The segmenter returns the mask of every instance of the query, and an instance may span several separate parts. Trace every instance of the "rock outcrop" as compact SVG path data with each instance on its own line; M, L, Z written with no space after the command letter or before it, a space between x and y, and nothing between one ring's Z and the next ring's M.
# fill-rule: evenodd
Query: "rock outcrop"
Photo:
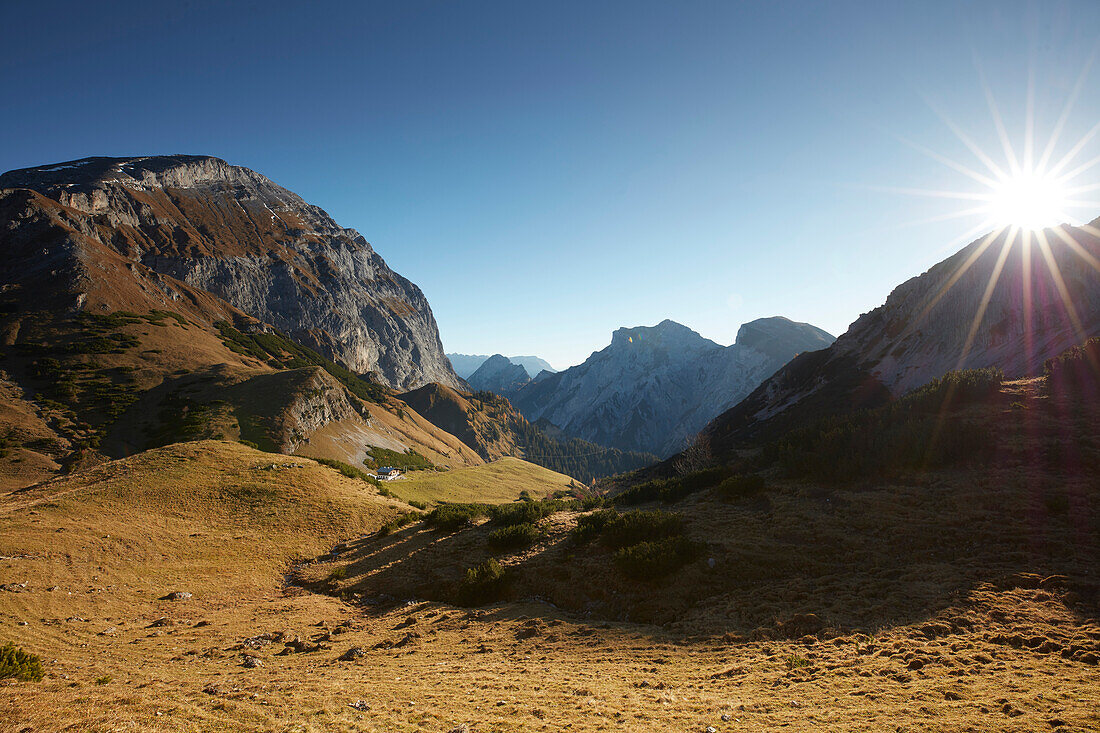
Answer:
M0 188L6 199L5 213L11 237L20 237L19 228L40 226L45 217L55 218L40 269L60 281L81 307L83 292L101 283L111 269L101 265L105 250L134 272L164 276L214 296L360 373L374 372L388 386L406 389L430 382L462 384L444 355L434 318L421 289L392 270L359 233L338 226L324 211L255 172L212 157L179 155L129 158L90 158L63 164L11 171L0 177ZM60 204L60 210L36 199L36 195ZM170 298L187 297L169 286Z

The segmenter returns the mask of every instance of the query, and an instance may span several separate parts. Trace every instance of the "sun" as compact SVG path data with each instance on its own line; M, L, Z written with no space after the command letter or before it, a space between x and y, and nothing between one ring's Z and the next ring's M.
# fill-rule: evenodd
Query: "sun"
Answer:
M1037 231L1067 223L1071 218L1066 212L1071 202L1071 195L1062 181L1053 176L1036 171L1018 171L1013 174L1004 176L990 187L988 208L986 213L990 221L997 227L1014 227L1024 230Z

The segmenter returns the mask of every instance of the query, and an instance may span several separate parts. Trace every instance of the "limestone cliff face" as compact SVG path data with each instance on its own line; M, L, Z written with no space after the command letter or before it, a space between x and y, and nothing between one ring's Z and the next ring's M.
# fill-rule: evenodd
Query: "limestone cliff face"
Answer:
M382 382L403 390L431 382L461 385L443 352L435 320L421 289L392 270L359 233L338 226L327 213L253 171L211 157L178 155L137 158L90 158L64 164L12 171L0 177L0 189L30 189L63 205L74 233L116 252L128 262L203 290L361 373L374 372Z

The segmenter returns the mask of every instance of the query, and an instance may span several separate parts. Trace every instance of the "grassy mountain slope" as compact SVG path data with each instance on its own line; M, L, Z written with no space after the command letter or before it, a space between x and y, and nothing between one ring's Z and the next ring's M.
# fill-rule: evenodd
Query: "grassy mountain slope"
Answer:
M604 537L575 550L563 534L577 519L563 512L544 520L548 534L527 550L493 553L516 578L507 593L522 597L526 588L551 589L556 603L578 602L608 583L592 615L607 615L624 588L641 612L678 614L666 628L622 622L592 624L540 601L508 603L474 611L401 597L421 583L448 592L486 552L488 525L441 533L413 525L384 535L370 531L404 511L367 485L305 459L261 453L233 443L201 442L167 446L0 497L0 627L3 638L43 659L44 680L0 684L0 719L14 729L83 730L449 730L463 723L490 730L592 729L605 726L687 730L712 725L722 730L847 730L907 727L930 730L1092 729L1100 724L1095 658L1100 629L1080 568L1094 566L1094 504L1044 515L1013 465L997 473L933 472L923 479L835 488L774 479L758 498L731 500L706 487L662 508L680 513L690 539L714 545L699 561L663 578L625 583ZM712 595L681 612L686 583ZM283 583L287 572L324 594ZM160 600L173 590L194 593L187 601ZM296 636L305 650L283 654Z
M0 472L16 484L68 468L176 441L203 438L243 439L269 450L304 452L359 463L366 449L373 444L396 450L415 449L440 466L478 465L482 460L459 441L412 412L387 389L362 378L277 333L244 333L222 322L208 323L199 313L157 310L68 315L26 309L20 300L9 300L0 318L5 344L0 360L8 377L8 409L0 415L0 434L19 454L0 458ZM33 464L42 470L27 473Z
M413 583L406 592L454 599L467 569L495 555L511 578L504 597L539 595L561 607L597 613L606 618L652 621L693 633L767 634L776 617L813 612L826 624L842 629L873 629L935 616L987 583L1002 584L1019 574L1060 577L1051 587L1065 594L1066 607L1084 618L1098 618L1100 599L1095 560L1100 554L1100 436L1095 381L1070 393L1044 378L1004 383L989 370L952 375L886 407L811 424L732 464L636 486L612 499L621 512L638 507L678 513L667 540L661 515L631 544L599 542L600 527L591 528L596 541L585 543L570 534L586 514L573 508L536 521L545 534L531 548L500 554L488 538L496 523L472 526L438 539L383 574L363 564L364 585ZM409 528L401 540L415 546L434 530ZM433 591L420 584L423 564L433 565ZM632 568L654 583L638 582ZM683 562L668 564L680 552Z
M442 472L420 471L408 474L406 478L385 485L394 495L404 500L426 502L473 502L500 503L514 501L524 494L536 498L546 497L556 492L571 493L580 487L573 478L514 457L503 457L484 465Z

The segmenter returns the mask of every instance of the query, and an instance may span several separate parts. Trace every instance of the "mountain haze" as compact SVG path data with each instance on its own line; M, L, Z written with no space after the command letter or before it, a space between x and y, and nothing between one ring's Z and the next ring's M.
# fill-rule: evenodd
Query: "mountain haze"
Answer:
M741 326L735 344L724 347L669 319L651 327L621 328L614 332L610 346L589 356L585 363L531 382L509 397L529 421L547 420L567 433L600 444L631 450L641 450L666 456L682 448L709 420L737 402L792 357L801 352L824 348L832 342L832 336L813 326L779 317L760 319Z
M508 395L514 392L530 381L530 376L524 367L499 354L489 358L467 378L468 383L476 390L487 390L499 395Z
M461 378L466 379L491 357L488 355L471 355L455 353L446 354L455 371ZM554 373L555 371L547 361L537 356L511 356L508 360L525 368L529 377L533 378L543 371Z

